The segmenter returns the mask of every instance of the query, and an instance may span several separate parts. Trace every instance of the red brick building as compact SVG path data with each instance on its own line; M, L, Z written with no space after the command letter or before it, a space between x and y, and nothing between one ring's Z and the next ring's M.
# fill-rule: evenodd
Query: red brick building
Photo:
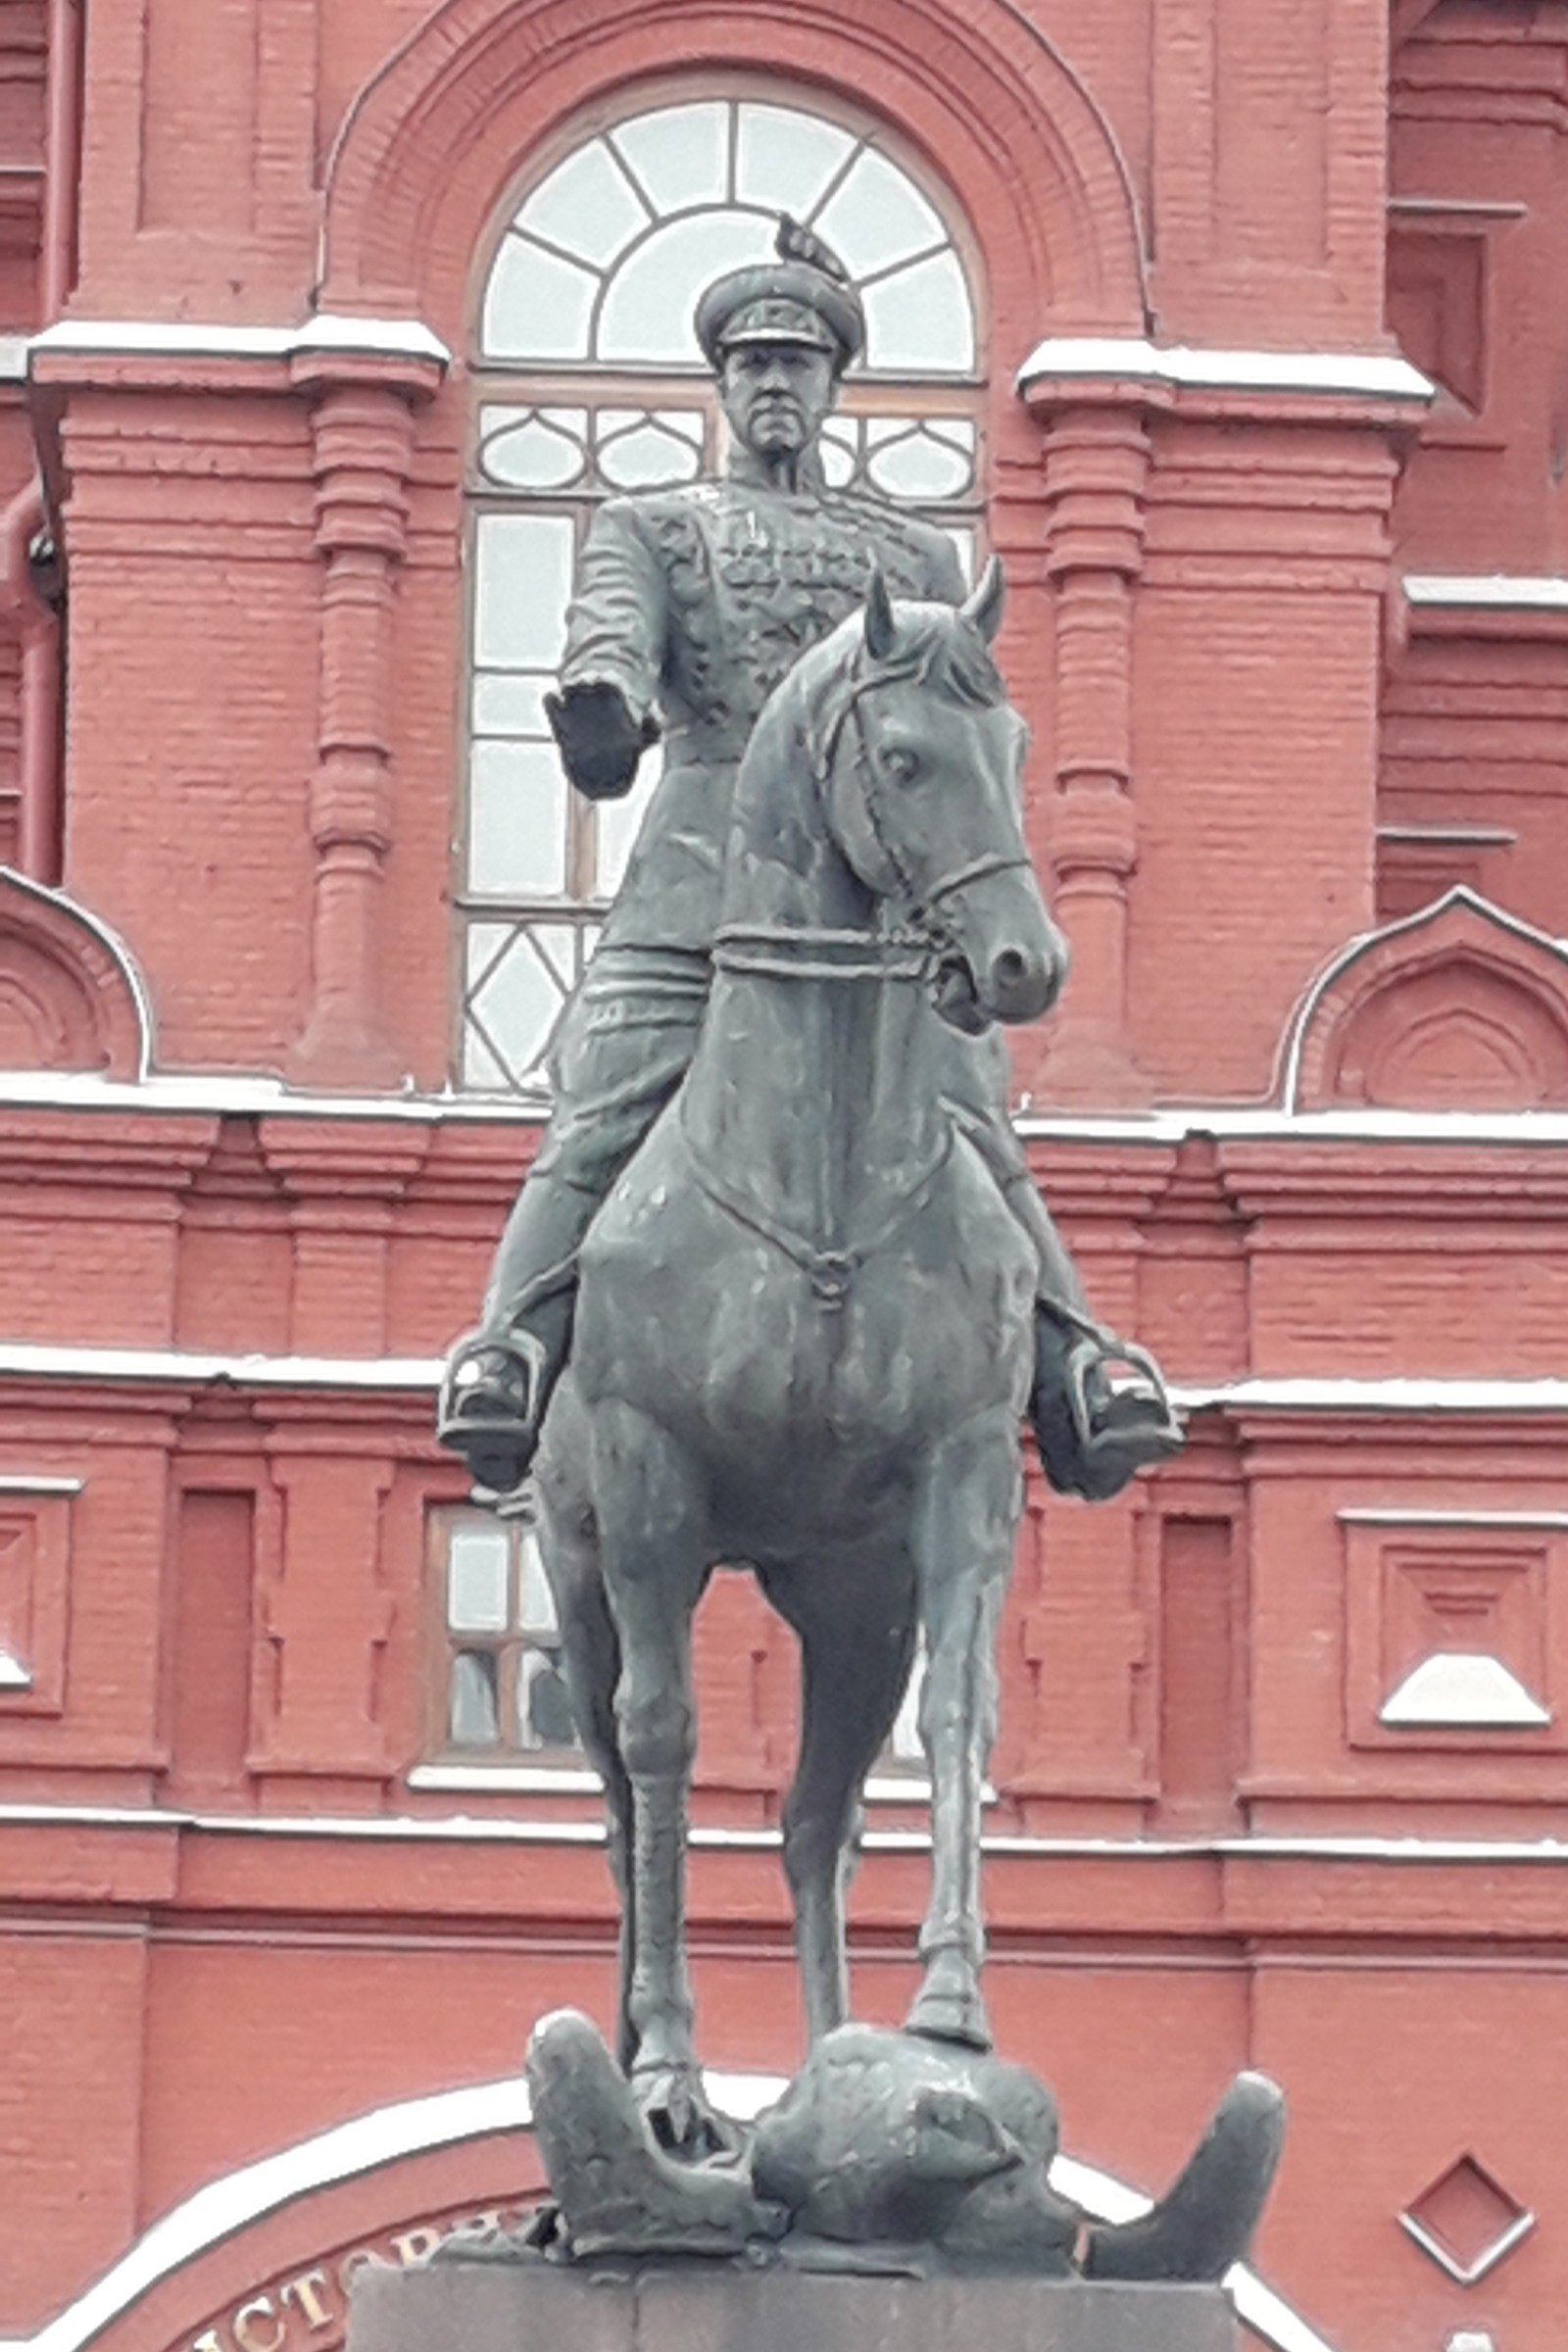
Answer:
M1193 1416L1186 1454L1111 1507L1031 1499L1007 1621L988 1869L994 2012L1005 2047L1058 2086L1072 2155L1144 2187L1168 2176L1229 2073L1255 2063L1288 2086L1293 2126L1248 2305L1267 2341L1362 2352L1541 2352L1568 2299L1559 2117L1568 2105L1568 523L1562 269L1568 257L1568 10L1561 0L9 0L0 22L0 2134L7 2201L0 2333L19 2352L302 2352L341 2328L341 2258L522 2196L535 2183L514 2078L531 2018L567 1997L607 2012L613 1923L593 1789L566 1747L536 1564L475 1516L428 1433L438 1354L473 1311L494 1233L539 1131L538 1051L626 853L626 823L568 808L538 727L575 530L606 489L699 471L715 428L685 322L697 283L759 249L781 203L841 247L872 318L832 459L1006 561L1005 670L1034 730L1029 822L1076 958L1065 1008L1017 1052L1019 1122L1103 1312L1159 1350ZM790 1756L791 1656L748 1587L726 1582L704 1608L695 1916L703 2046L720 2068L787 2069L800 2032L773 1829ZM857 2002L882 2018L906 1996L924 1870L919 1790L902 1743L878 1783L854 1910Z

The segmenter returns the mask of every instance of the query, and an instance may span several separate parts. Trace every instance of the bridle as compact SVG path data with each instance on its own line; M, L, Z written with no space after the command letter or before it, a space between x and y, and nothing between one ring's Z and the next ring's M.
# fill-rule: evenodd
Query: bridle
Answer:
M880 688L927 679L934 647L917 656L862 673L858 662L845 679L815 737L811 772L825 798L847 727L854 727L853 753L867 828L895 885L886 895L897 903L902 918L895 929L874 938L858 931L781 925L723 925L716 934L712 960L716 969L776 977L827 980L931 981L943 953L955 944L937 910L941 902L976 882L1001 873L1031 868L1027 856L999 853L974 858L921 889L901 851L879 796L879 782L865 720L865 699Z

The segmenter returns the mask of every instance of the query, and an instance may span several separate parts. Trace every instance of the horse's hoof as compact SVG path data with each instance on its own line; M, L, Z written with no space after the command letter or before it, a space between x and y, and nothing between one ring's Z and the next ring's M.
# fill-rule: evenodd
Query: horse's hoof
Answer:
M690 2162L731 2152L739 2142L733 2129L709 2105L699 2070L694 2062L659 2062L634 2068L631 2080L632 2093L658 2147Z
M992 2050L993 2040L984 2004L977 1990L956 1991L932 1987L921 1990L906 2017L905 2031L929 2039L955 2044L984 2052Z

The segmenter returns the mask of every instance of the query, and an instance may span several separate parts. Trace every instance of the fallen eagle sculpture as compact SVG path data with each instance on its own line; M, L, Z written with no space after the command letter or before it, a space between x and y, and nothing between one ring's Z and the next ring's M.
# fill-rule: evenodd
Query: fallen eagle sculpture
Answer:
M822 2037L783 2095L754 2126L732 2126L733 2145L701 2161L675 2157L658 2143L601 2034L583 2015L564 2009L539 2022L527 2058L535 2128L553 2194L523 2237L453 2247L454 2258L514 2257L526 2248L571 2262L679 2255L733 2258L817 2270L926 2276L970 2272L1128 2280L1214 2281L1246 2254L1280 2156L1283 2096L1263 2075L1241 2073L1228 2087L1183 2173L1144 2217L1122 2224L1096 2222L1050 2184L1057 2141L1055 2102L1035 2076L993 2055L909 2033L850 2024Z

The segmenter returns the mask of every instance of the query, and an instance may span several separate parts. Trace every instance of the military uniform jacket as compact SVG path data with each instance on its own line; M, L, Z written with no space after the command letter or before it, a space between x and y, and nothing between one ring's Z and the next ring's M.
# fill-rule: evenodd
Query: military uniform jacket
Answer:
M706 951L713 944L735 772L761 706L805 650L822 639L863 600L873 564L880 566L893 596L957 603L965 592L955 550L942 532L870 497L805 484L791 495L769 485L744 457L719 480L610 501L597 514L581 554L568 619L561 684L608 682L618 688L636 717L656 709L664 728L664 765L604 937L614 945Z

